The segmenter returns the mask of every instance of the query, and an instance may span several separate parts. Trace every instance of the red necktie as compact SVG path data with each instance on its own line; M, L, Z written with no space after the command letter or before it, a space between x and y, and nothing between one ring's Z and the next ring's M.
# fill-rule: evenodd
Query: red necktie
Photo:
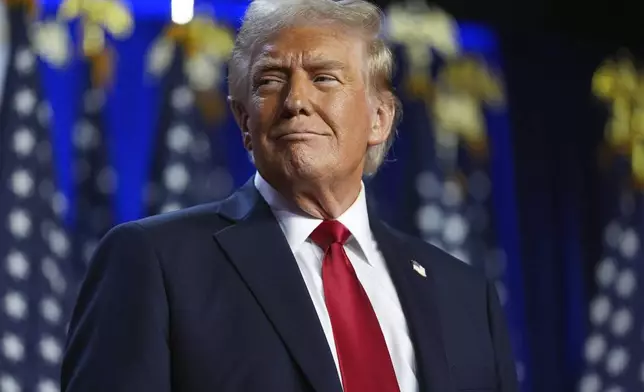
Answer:
M326 220L315 229L310 237L324 252L322 271L323 285L326 305L329 313L345 392L398 392L399 388L387 346L377 318L367 295L359 281L343 246L351 234L347 228L338 221Z

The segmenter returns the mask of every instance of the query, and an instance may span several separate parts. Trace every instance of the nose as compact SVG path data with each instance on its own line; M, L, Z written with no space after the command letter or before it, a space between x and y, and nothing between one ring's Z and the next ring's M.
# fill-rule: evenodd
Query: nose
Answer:
M291 77L284 101L283 108L283 117L288 118L303 115L310 115L312 112L312 107L309 86L311 82L309 81L307 76L296 73Z

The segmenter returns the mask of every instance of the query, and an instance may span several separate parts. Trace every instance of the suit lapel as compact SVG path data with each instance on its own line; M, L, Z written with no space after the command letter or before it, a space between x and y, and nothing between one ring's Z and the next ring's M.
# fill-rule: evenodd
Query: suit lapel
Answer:
M391 277L398 292L402 307L406 317L416 354L417 370L416 374L418 378L421 392L450 392L455 390L450 379L450 371L443 342L442 329L439 310L435 301L436 296L434 292L434 277L427 261L423 263L425 278L413 268L413 261L422 262L421 255L414 255L409 245L403 239L393 232L375 217L374 211L370 211L371 228L388 266Z
M214 234L216 240L224 250L235 267L252 292L295 360L315 390L321 392L338 392L342 390L332 355L313 304L294 257L277 221L268 206L255 188L251 180L220 206L220 214L232 220L233 224Z

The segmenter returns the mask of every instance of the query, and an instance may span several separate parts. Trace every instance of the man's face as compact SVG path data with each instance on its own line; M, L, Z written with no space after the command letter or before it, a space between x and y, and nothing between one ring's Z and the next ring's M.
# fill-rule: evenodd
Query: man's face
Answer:
M251 59L249 96L243 103L233 103L233 108L243 133L245 147L253 154L257 168L263 174L294 180L303 179L343 179L354 176L361 177L367 146L383 143L388 135L391 115L375 97L369 97L366 76L366 51L363 39L333 25L321 27L301 27L285 29L277 33L254 53Z

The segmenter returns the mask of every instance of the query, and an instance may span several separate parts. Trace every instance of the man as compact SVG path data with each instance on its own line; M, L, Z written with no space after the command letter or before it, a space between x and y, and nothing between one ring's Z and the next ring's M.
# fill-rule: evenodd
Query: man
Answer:
M375 173L391 143L399 105L391 90L392 56L378 36L381 19L378 9L363 0L256 0L250 5L241 28L230 67L230 101L246 147L258 170L255 176L228 200L125 224L111 231L99 246L83 286L70 327L70 338L62 369L62 389L67 392L274 391L366 392L417 391L517 391L515 372L500 305L493 286L466 265L422 241L397 233L381 223L366 204L362 176Z

